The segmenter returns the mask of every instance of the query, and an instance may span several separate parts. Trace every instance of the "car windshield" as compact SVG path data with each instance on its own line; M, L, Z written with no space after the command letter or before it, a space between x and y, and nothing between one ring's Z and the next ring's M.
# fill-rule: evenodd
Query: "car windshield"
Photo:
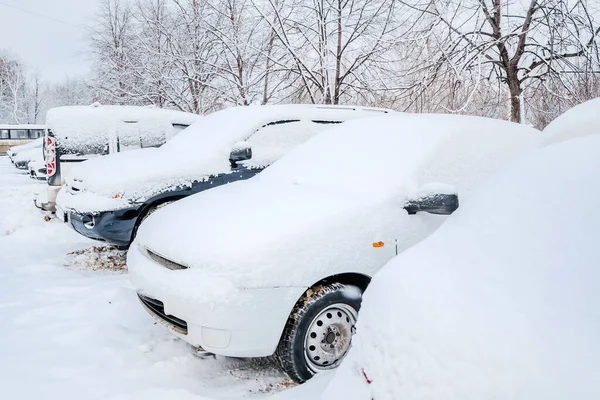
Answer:
M397 114L351 121L331 129L313 138L263 172L259 179L290 183L298 186L317 187L323 190L368 195L408 189L431 182L452 182L454 176L461 176L470 168L477 168L462 160L469 160L476 165L495 162L497 156L498 160L531 142L539 140L538 131L529 127L498 120L467 116L424 114ZM481 158L490 158L489 162L469 154L481 150Z
M428 135L418 134L402 123L408 120L408 116L396 115L378 117L351 121L340 126L336 126L309 141L292 153L280 160L264 172L260 179L286 181L298 185L322 187L328 190L337 190L357 192L384 189L394 181L400 181L403 175L413 170L443 135L435 131Z

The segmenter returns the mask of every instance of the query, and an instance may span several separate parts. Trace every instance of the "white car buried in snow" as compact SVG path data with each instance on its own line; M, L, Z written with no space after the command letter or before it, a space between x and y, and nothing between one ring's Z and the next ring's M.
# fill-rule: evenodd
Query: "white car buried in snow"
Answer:
M348 351L363 292L369 283L370 277L395 255L426 237L445 220L444 216L416 212L423 211L449 215L457 206L456 194L464 199L480 181L510 160L535 147L540 139L540 131L508 122L475 117L446 115L406 114L351 121L313 138L256 177L191 196L154 213L142 227L128 254L130 276L142 303L153 316L168 326L182 339L209 352L227 356L250 357L277 355L284 370L296 381L303 382L318 372L336 367Z
M390 262L375 276L365 295L353 348L323 397L351 400L387 399L460 400L504 399L521 400L600 400L600 299L599 238L600 214L595 211L600 203L600 127L591 125L581 134L589 136L566 141L532 152L490 179L434 234Z
M30 162L34 160L43 160L43 149L41 145L38 147L33 147L22 150L20 150L17 154L13 155L12 161L13 161L16 168L24 170L28 170Z

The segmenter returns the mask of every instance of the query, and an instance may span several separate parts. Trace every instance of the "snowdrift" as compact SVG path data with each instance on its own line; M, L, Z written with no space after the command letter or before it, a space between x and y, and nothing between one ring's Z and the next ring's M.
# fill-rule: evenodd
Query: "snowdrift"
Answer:
M600 98L596 98L580 104L568 110L553 120L543 131L544 140L543 143L547 145L564 141L570 139L587 135L600 133Z

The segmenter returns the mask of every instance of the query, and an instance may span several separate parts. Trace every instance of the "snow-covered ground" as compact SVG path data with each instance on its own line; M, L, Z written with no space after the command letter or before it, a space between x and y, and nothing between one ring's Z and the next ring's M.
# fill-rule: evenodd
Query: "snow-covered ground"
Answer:
M101 244L86 239L55 219L47 221L32 203L34 194L45 190L45 182L31 180L25 172L14 168L7 157L0 156L0 292L0 397L26 399L121 399L138 398L219 399L272 397L273 393L282 392L277 398L305 398L318 392L327 382L328 377L318 379L313 383L283 391L293 385L270 360L243 360L218 357L202 359L194 355L193 349L159 325L141 308L125 270L106 269L107 264L119 266L123 253L90 250Z

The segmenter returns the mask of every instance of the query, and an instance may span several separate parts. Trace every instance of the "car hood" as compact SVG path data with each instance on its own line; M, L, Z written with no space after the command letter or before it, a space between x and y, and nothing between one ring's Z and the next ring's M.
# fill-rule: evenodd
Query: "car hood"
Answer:
M194 160L178 158L176 154L171 154L159 148L147 148L108 155L87 160L74 167L65 179L68 186L75 187L81 191L93 192L97 194L112 197L118 192L124 198L136 201L145 199L170 188L189 185L193 181L212 174L227 172L230 168L228 158L220 153L212 155L204 154L198 159Z
M12 157L15 162L29 161L39 159L43 159L42 149L38 147L39 148L31 148L24 150L20 151Z
M427 216L409 216L402 207L404 203L402 195L360 196L331 192L318 188L305 187L289 183L262 180L258 176L251 180L230 184L178 201L152 214L140 228L136 240L137 245L150 250L170 260L194 269L205 269L217 274L240 287L287 286L309 286L322 278L341 272L369 271L373 272L395 254L393 243L398 238L405 247L431 230L431 224L411 223L411 229L407 229L409 219L425 221ZM381 241L390 244L384 248L374 248L372 243ZM419 233L411 232L416 226Z

